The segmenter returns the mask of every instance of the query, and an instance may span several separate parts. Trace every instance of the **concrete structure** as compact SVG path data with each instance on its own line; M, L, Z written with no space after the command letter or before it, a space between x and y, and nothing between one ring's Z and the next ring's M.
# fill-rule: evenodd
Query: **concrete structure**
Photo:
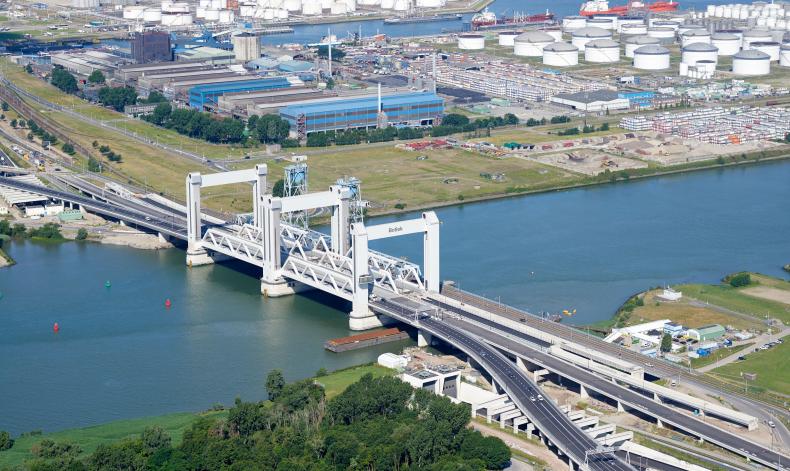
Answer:
M139 64L154 62L169 61L173 61L173 54L171 49L170 36L167 32L163 32L150 31L143 33L134 33L130 41L131 54L135 62Z
M647 36L635 36L624 39L625 48L625 56L631 58L634 56L634 51L640 47L647 45L658 45L662 43L660 39Z
M396 369L401 369L406 367L408 363L408 358L404 356L395 354L393 353L387 352L380 355L377 360L378 364L387 368Z
M301 85L301 82L296 79L285 77L270 77L241 82L214 84L198 85L189 89L189 101L190 107L202 110L217 107L219 97L227 93L252 92L269 90L286 89L296 85Z
M564 42L556 42L543 47L543 64L548 66L561 67L573 66L578 65L579 48L571 44Z
M700 342L711 340L716 340L722 337L726 332L723 326L716 324L711 324L698 328L688 329L688 337Z
M588 112L603 112L609 110L629 109L630 103L627 98L622 98L616 91L601 90L593 92L582 92L570 94L559 94L552 97L550 102L570 107L577 110Z
M780 57L780 43L772 41L766 42L751 42L748 49L753 50L760 51L768 55L771 62L779 61Z
M763 52L756 50L743 50L733 56L732 67L732 72L737 75L752 76L766 75L770 73L770 56Z
M537 57L541 57L543 53L543 48L555 41L554 37L541 31L530 31L522 34L515 38L514 43L514 54L520 56Z
M586 27L572 32L572 38L571 43L581 51L585 51L585 45L592 40L601 39L612 39L612 32L601 28L593 27Z
M458 48L462 50L481 50L485 48L485 36L481 34L473 33L466 33L458 35Z
M688 65L696 65L698 61L711 61L715 64L718 60L718 48L708 43L695 42L681 48L681 62Z
M718 48L718 55L723 56L731 56L737 53L741 48L741 41L740 37L732 33L720 32L716 32L711 35L711 45L712 45Z
M638 69L647 70L661 70L668 69L670 65L670 51L664 47L656 45L646 45L634 50L634 59L633 66Z
M588 42L585 47L585 61L595 63L611 63L618 62L620 58L620 44L612 40L606 39L601 39Z
M289 121L293 130L301 138L311 133L342 129L363 129L381 127L392 125L423 126L435 124L439 122L444 110L444 100L433 93L420 92L380 96L370 95L359 97L339 97L308 101L295 105L285 107L280 110L280 116Z
M261 55L261 46L260 37L254 33L244 32L233 36L232 35L231 40L236 61L241 62L246 62L258 59Z
M409 384L416 389L423 389L438 395L448 396L454 398L458 396L458 392L461 382L460 380L461 376L459 371L442 371L432 368L428 368L417 371L405 372L400 375L401 380Z

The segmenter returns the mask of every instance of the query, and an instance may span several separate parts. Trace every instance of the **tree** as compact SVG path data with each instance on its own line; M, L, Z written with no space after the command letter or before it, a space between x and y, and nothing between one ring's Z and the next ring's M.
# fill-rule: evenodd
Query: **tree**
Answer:
M52 72L50 82L51 80L52 85L67 93L74 93L78 90L78 86L76 78L72 74L60 67L55 67Z
M11 127L13 128L17 128L18 123L17 119L12 119L10 122Z
M111 107L117 111L123 111L125 106L135 104L137 101L137 93L134 87L104 87L99 90L98 97L99 101L105 106Z
M267 375L266 384L265 386L270 400L275 400L280 395L282 391L285 386L285 380L282 371L278 369L274 369Z
M9 104L6 102L4 100L0 106L0 107L4 113L5 112L9 111Z
M750 274L745 272L741 272L727 276L724 280L727 283L736 288L738 287L747 286L751 283L751 278Z
M660 347L661 351L666 353L671 351L672 341L672 337L669 333L665 333L662 338Z
M446 115L442 120L442 125L447 126L463 126L469 123L469 118L463 115L455 113L451 113Z
M153 104L154 103L166 103L167 99L164 95L157 91L151 91L146 99L140 100L142 104L143 103Z
M75 150L72 144L68 143L64 143L62 146L62 148L63 152L68 153L66 154L73 155L75 152Z
M0 431L0 451L9 449L13 447L14 441L10 436L9 432L5 431Z
M328 77L326 81L326 87L328 90L332 90L335 86L335 82L333 78L332 77Z
M257 136L259 141L263 143L279 143L286 138L287 138L290 130L290 124L287 120L283 119L276 115L268 114L259 117L255 123L255 133Z
M88 77L88 82L92 83L93 84L103 84L106 82L106 78L102 71L97 69L92 72Z
M25 67L25 71L29 74L33 74L33 69L31 64L29 62Z
M498 470L503 469L509 464L511 456L510 449L499 439L495 437L484 437L479 431L466 431L464 438L459 450L462 457L469 459L473 459L477 458L483 460L486 469Z
M272 191L272 195L275 197L283 197L284 195L284 180L282 179L278 179L273 186Z
M76 240L86 240L88 237L88 233L86 229L84 228L80 228L77 233L75 239Z
M158 426L151 427L146 427L141 434L141 438L143 446L151 454L159 449L169 447L171 443L171 438L164 429Z

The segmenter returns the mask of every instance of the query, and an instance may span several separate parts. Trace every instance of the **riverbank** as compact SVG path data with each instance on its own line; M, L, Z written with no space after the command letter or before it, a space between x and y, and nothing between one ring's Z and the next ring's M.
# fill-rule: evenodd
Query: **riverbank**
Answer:
M8 267L13 265L16 263L14 259L9 255L1 248L0 249L0 268Z
M22 465L27 460L33 458L31 448L46 438L60 443L64 442L79 445L81 451L77 456L86 456L94 452L100 445L114 443L120 440L139 435L147 428L156 426L160 427L171 436L174 445L180 445L184 432L200 419L216 419L226 417L228 413L224 405L218 404L209 410L201 412L180 412L155 416L113 421L99 425L70 429L45 434L40 430L34 430L14 437L15 443L11 449L0 452L0 469ZM395 370L388 369L375 364L364 364L334 371L323 376L313 376L313 380L324 388L327 399L331 399L341 393L350 385L356 382L367 373L377 377L395 374Z

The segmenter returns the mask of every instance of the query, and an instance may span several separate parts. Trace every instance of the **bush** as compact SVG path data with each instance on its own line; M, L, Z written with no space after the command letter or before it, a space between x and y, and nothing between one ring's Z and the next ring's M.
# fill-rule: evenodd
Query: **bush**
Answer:
M404 203L397 203L393 206L397 209L401 210L405 209L407 205Z
M0 451L7 450L13 447L14 441L10 436L9 432L5 431L0 431Z
M328 371L324 368L323 367L318 370L317 371L315 374L316 377L322 377L327 375L328 373Z
M733 274L725 277L724 281L733 287L740 287L747 286L751 284L751 278L750 274L745 272Z
M76 236L75 240L86 240L88 237L88 231L84 228L80 228L77 233Z
M75 154L75 150L72 144L68 143L64 143L62 146L63 153L64 152L70 155L71 155Z

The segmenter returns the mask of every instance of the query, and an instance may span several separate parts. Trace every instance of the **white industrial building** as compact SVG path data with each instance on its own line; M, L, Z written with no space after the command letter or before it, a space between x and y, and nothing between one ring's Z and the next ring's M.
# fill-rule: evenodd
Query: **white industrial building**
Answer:
M578 65L579 48L574 45L564 42L556 42L543 47L543 64L546 65L558 67L565 67Z
M618 62L620 58L620 44L610 39L600 39L587 42L585 49L585 61L595 63L611 63Z
M657 45L646 45L634 50L634 60L633 64L635 68L645 70L661 70L668 69L670 65L670 51L665 47Z
M549 34L539 31L530 31L522 34L515 38L514 45L514 54L519 56L536 57L542 57L544 47L556 41Z
M733 56L732 68L732 72L737 75L754 76L766 75L770 73L770 56L762 51L751 50L743 50Z
M628 109L630 105L629 99L620 97L617 92L608 90L599 90L590 92L567 93L557 94L550 99L551 102L585 112L604 112L610 110L615 110Z

